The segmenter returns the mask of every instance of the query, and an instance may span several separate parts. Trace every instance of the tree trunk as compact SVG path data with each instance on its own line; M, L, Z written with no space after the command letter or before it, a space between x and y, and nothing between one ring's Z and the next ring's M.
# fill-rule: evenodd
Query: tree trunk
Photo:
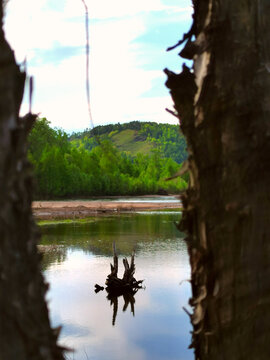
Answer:
M31 210L31 201L32 183L30 166L26 158L26 137L36 116L29 114L22 119L18 115L23 94L25 75L16 64L13 53L5 39L2 27L3 9L3 4L1 0L0 5L0 122L0 256L0 359L7 360L46 360L63 359L61 348L56 345L57 335L50 327L47 308L44 298L46 288L40 270L40 259L37 253L36 244L38 237Z
M183 197L184 210L181 225L187 232L187 240L191 264L193 297L190 302L194 309L191 319L193 326L192 345L195 349L195 359L220 359L227 360L268 359L270 352L270 230L269 222L270 206L269 188L270 178L270 0L204 0L194 0L194 22L190 32L185 37L186 45L181 55L194 60L193 72L184 66L182 74L177 75L168 71L168 83L181 123L181 128L187 139L189 156L190 187Z

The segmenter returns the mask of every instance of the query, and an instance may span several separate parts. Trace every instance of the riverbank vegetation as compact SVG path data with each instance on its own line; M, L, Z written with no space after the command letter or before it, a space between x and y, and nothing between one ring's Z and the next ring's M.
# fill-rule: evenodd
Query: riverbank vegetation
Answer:
M165 139L162 143L162 136L155 138L151 132L151 123L146 123L144 127L148 132L147 138L141 131L140 135L144 142L161 145L153 146L146 151L133 153L119 149L111 139L118 134L115 130L110 131L110 135L102 134L97 137L93 135L87 135L87 131L83 133L69 136L62 130L50 128L48 120L43 118L36 122L29 136L29 148L28 155L30 161L33 165L36 185L35 198L42 199L69 197L80 197L110 195L133 195L167 193L178 193L187 186L187 178L178 178L172 181L164 181L178 171L181 165L170 157L165 157L161 147L173 148L175 146L173 142L166 144ZM103 127L98 127L99 132ZM183 153L183 159L187 156Z

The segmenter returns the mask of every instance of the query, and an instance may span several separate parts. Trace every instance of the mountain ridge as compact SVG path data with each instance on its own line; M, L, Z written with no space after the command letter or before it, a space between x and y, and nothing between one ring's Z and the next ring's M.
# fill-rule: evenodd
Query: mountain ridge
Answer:
M153 122L147 122L134 121L124 124L116 124L100 125L92 129L87 129L81 132L73 133L69 138L73 145L78 146L76 147L82 146L88 150L91 150L99 144L99 141L108 140L119 150L127 153L132 156L135 156L139 153L150 154L154 149L158 149L164 157L171 158L179 164L186 160L187 156L185 139L178 125L165 124L161 124Z

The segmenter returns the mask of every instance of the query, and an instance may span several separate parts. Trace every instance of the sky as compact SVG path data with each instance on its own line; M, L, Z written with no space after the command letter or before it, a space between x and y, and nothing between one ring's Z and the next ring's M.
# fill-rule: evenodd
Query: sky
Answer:
M175 44L190 27L192 10L190 0L85 0L89 10L90 65L89 70L91 108L94 126L112 123L124 123L136 120L177 124L177 119L165 111L165 107L174 108L168 90L164 85L166 77L162 69L167 68L176 72L181 72L182 61L178 55L179 49L166 53L166 48ZM34 77L34 89L32 111L48 119L53 127L59 127L68 132L81 131L91 126L88 114L86 93L85 14L82 0L9 0L5 20L5 28L6 36L15 53L18 64L27 58L27 74ZM21 110L22 115L28 112L28 90L26 86L25 97Z

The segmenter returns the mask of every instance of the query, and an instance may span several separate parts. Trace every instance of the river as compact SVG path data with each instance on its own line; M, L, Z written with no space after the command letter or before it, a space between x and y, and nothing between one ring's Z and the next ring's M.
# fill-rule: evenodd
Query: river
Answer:
M46 281L51 285L47 297L49 303L50 315L53 326L63 325L60 338L60 344L76 350L66 354L66 358L72 360L127 360L186 360L193 359L193 351L189 349L191 328L188 316L183 310L183 305L187 308L190 295L190 271L186 247L183 237L174 224L180 217L180 212L150 212L99 217L88 219L82 222L67 224L57 224L42 226L42 237L41 248L44 254L43 269ZM96 294L93 287L97 283L104 286L106 277L109 273L112 259L112 244L115 240L120 262L120 275L123 271L122 258L131 254L135 249L136 279L144 279L145 288L138 291L133 298L119 298L109 301L105 290Z

